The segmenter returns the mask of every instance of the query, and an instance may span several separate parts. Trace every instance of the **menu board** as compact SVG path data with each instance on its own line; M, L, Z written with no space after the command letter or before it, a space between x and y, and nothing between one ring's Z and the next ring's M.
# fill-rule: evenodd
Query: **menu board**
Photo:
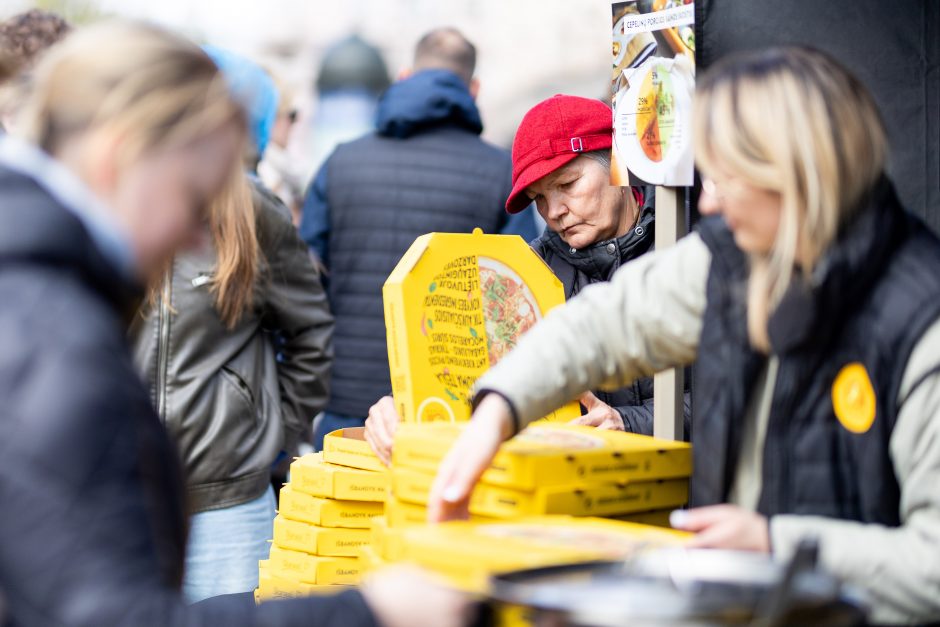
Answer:
M485 235L478 229L471 234L431 233L418 238L405 254L386 282L383 291L392 388L396 407L406 422L451 422L467 420L471 414L471 395L476 380L515 346L521 336L530 329L552 308L565 302L562 283L521 238L514 235ZM581 415L578 403L570 403L548 418L556 420L570 420Z
M692 117L695 65L694 7L691 0L632 0L612 3L613 43L612 105L614 112L611 183L615 185L648 184L689 187L693 184Z

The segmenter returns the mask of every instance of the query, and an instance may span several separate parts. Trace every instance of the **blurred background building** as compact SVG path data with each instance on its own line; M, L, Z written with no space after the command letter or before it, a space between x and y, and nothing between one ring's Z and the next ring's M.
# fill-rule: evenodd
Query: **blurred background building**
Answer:
M310 173L336 142L361 134L369 122L376 95L410 63L414 44L423 33L437 26L457 26L478 48L477 74L482 84L479 103L485 125L484 138L507 148L524 113L540 100L559 92L599 98L606 95L610 69L609 1L583 0L159 0L0 0L0 19L32 7L56 11L78 24L109 16L140 18L159 23L184 33L200 43L212 43L255 58L276 73L295 93L299 116L290 150Z

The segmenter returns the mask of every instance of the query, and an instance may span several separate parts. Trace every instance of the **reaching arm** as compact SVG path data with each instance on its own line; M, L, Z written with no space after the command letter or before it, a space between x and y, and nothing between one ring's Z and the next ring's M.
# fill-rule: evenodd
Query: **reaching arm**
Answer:
M709 252L699 237L693 234L680 241L675 247L646 255L625 265L609 283L591 285L564 306L557 308L521 339L517 347L478 382L479 392L497 392L513 406L522 426L547 414L589 389L616 389L667 368L690 364L695 359L705 302L705 287L710 261Z
M477 404L472 421L442 461L429 498L429 520L436 521L467 517L471 491L494 457L501 442L512 435L514 430L548 413L587 390L600 387L617 388L662 369L691 363L695 359L701 327L710 254L698 235L691 235L669 249L646 255L622 267L610 283L592 285L567 304L553 311L522 338L517 347L478 382Z

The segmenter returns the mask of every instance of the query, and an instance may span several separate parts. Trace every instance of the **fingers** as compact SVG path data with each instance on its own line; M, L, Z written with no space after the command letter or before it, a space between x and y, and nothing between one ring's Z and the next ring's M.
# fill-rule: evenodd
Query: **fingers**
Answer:
M390 451L374 438L370 429L369 419L367 419L364 432L364 438L372 450L384 465L390 466L391 462L391 458Z
M593 407L597 404L602 402L590 391L586 391L578 399L580 404L584 406L586 410L590 413Z
M674 511L670 517L671 523L674 527L697 533L688 545L693 548L718 548L764 552L770 552L769 524L766 518L759 514L733 505L721 505L684 511Z
M371 448L385 465L390 465L392 453L394 433L400 420L394 405L392 397L386 395L370 408L368 417L365 424L365 437Z
M494 458L503 439L510 435L511 416L508 404L498 395L488 395L479 405L473 419L455 443L440 466L430 494L428 508L429 521L434 522L467 518L469 513L469 501L473 488Z
M569 421L569 424L586 426L597 427L603 420L603 416L596 413L589 413Z
M731 516L736 508L728 505L719 505L715 506L702 507L689 510L674 510L670 516L670 523L674 528L697 533L711 526L722 522L726 520Z

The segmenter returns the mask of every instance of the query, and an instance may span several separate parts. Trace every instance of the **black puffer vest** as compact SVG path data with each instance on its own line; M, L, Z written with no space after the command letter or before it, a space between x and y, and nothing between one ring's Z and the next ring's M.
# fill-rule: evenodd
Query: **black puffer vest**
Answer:
M511 161L508 153L480 140L480 118L470 96L458 77L447 72L428 70L395 85L382 100L377 133L339 147L331 157L327 168L330 217L329 253L330 259L329 294L335 321L331 397L327 411L345 416L365 417L371 404L391 391L382 295L383 283L417 236L432 232L467 233L478 227L487 233L497 233L507 217L502 207L511 187Z
M764 450L761 496L758 509L763 515L788 514L815 515L893 526L899 524L899 488L889 453L889 440L898 415L900 382L912 350L927 328L940 316L940 241L916 218L902 210L891 184L884 181L871 193L869 202L842 232L833 248L825 256L809 281L796 281L769 320L770 341L779 362ZM722 219L705 219L698 230L712 254L703 329L696 368L695 466L692 485L692 504L698 506L725 502L728 497L740 451L742 430L750 396L765 360L750 348L746 328L746 290L748 263ZM854 434L840 423L833 406L833 383L842 369L853 362L863 364L875 393L875 419L866 432Z

